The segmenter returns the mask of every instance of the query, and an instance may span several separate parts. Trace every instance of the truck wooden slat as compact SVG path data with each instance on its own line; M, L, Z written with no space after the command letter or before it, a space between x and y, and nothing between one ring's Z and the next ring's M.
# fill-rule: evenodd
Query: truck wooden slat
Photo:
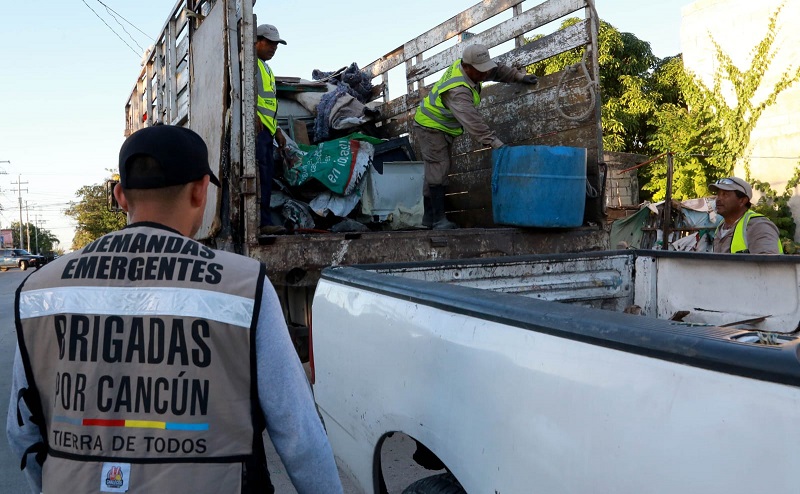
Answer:
M493 0L486 1L469 8L399 47L363 68L366 73L376 77L430 49L452 38L482 22L516 5L521 4L523 0Z
M572 0L568 1L550 0L481 33L470 38L469 44L480 43L491 48L538 28L582 8L584 4L583 0ZM455 59L459 58L464 46L460 44L449 48L428 58L422 63L414 66L407 74L408 81L415 81L431 75L448 67ZM552 38L543 45L551 47L551 54L537 59L533 57L531 51L526 50L522 52L529 58L518 63L523 66L590 42L588 36L584 37L582 42L572 43L567 42L574 37L573 31L580 32L580 27L569 31L566 36L556 36L560 31L547 36Z

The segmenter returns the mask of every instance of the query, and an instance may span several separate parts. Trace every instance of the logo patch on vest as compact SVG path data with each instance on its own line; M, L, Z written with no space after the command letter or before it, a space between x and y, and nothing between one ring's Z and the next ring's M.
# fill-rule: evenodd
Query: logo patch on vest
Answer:
M130 472L131 464L127 463L104 463L101 476L100 489L101 492L128 492L130 484Z

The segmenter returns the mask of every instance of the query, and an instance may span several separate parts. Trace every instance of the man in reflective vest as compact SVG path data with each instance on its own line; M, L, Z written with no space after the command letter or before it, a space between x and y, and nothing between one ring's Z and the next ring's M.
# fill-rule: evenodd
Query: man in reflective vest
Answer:
M721 253L783 254L783 250L777 226L764 216L751 210L752 188L749 183L739 177L728 177L719 180L708 187L716 194L716 211L723 217L723 221L719 224L715 232L713 243L713 252Z
M257 26L255 48L257 59L256 83L257 93L257 111L256 128L257 132L256 147L256 155L259 171L260 193L260 235L272 235L286 233L285 227L279 225L275 225L271 217L270 208L270 202L275 163L273 157L273 141L277 142L280 149L284 149L286 142L285 137L277 124L277 101L275 77L266 61L270 60L274 57L279 44L287 44L280 36L276 27L268 24Z
M54 261L27 278L17 291L15 310L18 345L13 369L12 398L6 425L10 448L19 459L33 493L129 492L272 493L262 440L265 426L299 493L343 492L332 452L316 410L308 381L289 338L276 293L265 277L266 268L254 259L212 249L192 239L202 225L209 183L220 184L209 165L207 149L201 137L187 128L159 125L136 131L122 145L119 158L120 181L113 193L131 222L125 229L102 236L82 249Z
M453 63L421 102L415 114L414 135L425 164L424 207L423 225L429 228L440 229L456 228L455 224L446 218L444 201L451 162L454 139L466 131L483 146L498 148L505 145L483 120L477 110L481 100L481 83L487 81L533 84L538 82L536 76L514 68L496 64L491 58L487 47L481 44L473 44L465 48L461 58Z

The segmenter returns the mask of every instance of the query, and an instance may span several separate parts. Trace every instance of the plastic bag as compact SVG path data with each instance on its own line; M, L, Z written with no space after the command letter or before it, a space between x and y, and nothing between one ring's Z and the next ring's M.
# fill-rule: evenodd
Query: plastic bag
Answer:
M296 145L303 154L293 153L301 158L299 163L286 170L284 175L289 184L293 186L298 186L313 178L320 182L333 192L343 195L348 195L354 191L372 160L374 153L374 145L383 141L357 133L342 138L320 143L314 146Z

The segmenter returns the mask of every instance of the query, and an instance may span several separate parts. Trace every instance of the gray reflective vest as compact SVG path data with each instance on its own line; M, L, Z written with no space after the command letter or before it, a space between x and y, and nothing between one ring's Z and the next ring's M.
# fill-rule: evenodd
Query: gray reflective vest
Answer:
M132 492L195 492L224 493L263 492L269 489L261 442L263 426L255 377L255 333L266 268L253 259L211 249L160 225L141 223L102 237L78 252L65 256L29 276L17 291L16 318L18 341L29 386L24 398L45 439L37 459L43 462L43 492Z
M461 69L461 60L459 59L448 68L438 82L432 87L431 91L421 102L415 114L415 121L422 126L439 130L456 137L463 133L463 128L450 110L444 104L442 97L445 92L458 86L464 86L470 89L473 95L473 103L475 107L479 106L481 100L480 95L480 83L477 89L471 86Z
M276 134L277 126L277 107L276 84L274 75L268 65L259 59L257 59L258 66L261 77L262 85L258 88L257 103L257 112L260 119L263 124L272 135Z

